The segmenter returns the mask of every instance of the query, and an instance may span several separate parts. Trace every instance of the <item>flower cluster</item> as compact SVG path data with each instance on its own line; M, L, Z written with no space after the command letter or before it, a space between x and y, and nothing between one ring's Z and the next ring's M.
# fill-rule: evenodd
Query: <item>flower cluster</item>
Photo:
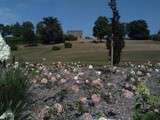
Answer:
M10 48L6 43L3 38L1 34L0 35L0 61L2 62L9 59L10 55Z

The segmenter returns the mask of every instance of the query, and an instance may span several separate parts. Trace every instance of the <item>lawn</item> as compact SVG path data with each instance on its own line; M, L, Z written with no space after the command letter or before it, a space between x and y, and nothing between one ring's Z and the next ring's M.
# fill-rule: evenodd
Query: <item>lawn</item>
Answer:
M96 43L86 42L73 42L73 47L70 49L65 49L62 43L57 46L61 46L62 49L58 51L53 51L52 49L52 45L40 45L37 47L29 47L19 46L19 47L18 51L13 52L13 56L14 54L18 60L22 60L34 63L45 63L50 64L53 62L61 61L64 62L76 62L80 61L81 63L90 64L98 64L96 65L106 64L107 62L108 51L107 50L104 43L94 44ZM138 63L141 63L149 60L155 62L160 61L160 42L144 41L126 41L126 46L122 54L122 61L130 61ZM46 60L44 61L43 59L45 58Z

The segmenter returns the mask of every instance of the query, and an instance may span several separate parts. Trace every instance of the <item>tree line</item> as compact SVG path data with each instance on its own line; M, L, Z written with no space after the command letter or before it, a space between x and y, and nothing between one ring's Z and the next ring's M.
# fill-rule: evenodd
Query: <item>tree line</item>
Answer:
M128 39L137 40L149 40L147 39L156 40L160 40L160 30L158 33L151 35L150 34L150 30L149 30L147 22L145 20L139 19L141 20L135 20L128 23L119 23L119 28L118 26L117 32L122 35ZM111 22L108 18L104 16L100 16L95 22L93 29L93 36L97 37L100 40L104 39L106 35L109 36L111 36L112 32Z
M46 44L57 43L61 43L65 41L65 40L69 41L70 40L76 40L77 38L71 35L65 35L63 31L63 29L59 20L55 17L46 17L41 20L41 21L36 24L36 27L34 27L34 24L30 21L26 21L21 24L18 22L14 24L10 25L8 25L0 24L0 31L2 34L4 38L6 38L7 41L11 42L16 42L16 44L20 44L35 45L38 43Z

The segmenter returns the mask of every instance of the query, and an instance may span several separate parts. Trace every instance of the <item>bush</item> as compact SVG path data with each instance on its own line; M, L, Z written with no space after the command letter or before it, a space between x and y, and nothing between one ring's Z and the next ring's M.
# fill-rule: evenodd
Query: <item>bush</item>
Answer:
M68 42L65 42L64 44L65 48L72 48L72 43Z
M65 35L64 37L64 41L77 41L78 39L78 38L72 35Z
M18 49L18 48L15 44L11 44L9 45L11 49L11 51L17 51Z
M23 44L21 37L13 37L9 38L6 38L6 42L10 47L12 52L13 51L17 51L18 49L17 43L18 44Z
M18 68L13 68L13 67L11 68L7 68L3 70L0 71L0 115L7 111L7 110L11 110L14 114L16 119L18 118L19 114L23 108L25 104L25 94L27 90L28 84L28 80L23 71Z
M6 37L5 39L7 43L8 45L9 43L9 45L14 43L15 44L24 44L24 41L22 37Z
M57 46L53 46L52 49L52 50L56 51L61 50L61 47Z

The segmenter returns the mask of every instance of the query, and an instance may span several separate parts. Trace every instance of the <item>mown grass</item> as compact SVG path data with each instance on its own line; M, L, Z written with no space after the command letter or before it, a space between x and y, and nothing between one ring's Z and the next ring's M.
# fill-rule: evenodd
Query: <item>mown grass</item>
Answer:
M17 59L31 62L36 63L45 63L50 64L53 62L61 61L64 62L76 62L80 61L81 63L88 64L93 64L102 65L108 63L108 52L105 46L105 43L96 44L88 42L73 42L73 47L69 49L65 49L63 44L59 44L58 47L59 45L62 49L58 51L53 51L52 48L53 45L40 45L37 47L27 47L19 46L19 50L13 52L13 55L15 55ZM126 61L126 62L130 61L134 62L139 63L145 62L149 60L153 62L155 62L160 61L160 44L159 42L133 41L128 41L127 40L125 49L123 50L122 57L122 62ZM43 61L43 58L46 58L46 61Z

